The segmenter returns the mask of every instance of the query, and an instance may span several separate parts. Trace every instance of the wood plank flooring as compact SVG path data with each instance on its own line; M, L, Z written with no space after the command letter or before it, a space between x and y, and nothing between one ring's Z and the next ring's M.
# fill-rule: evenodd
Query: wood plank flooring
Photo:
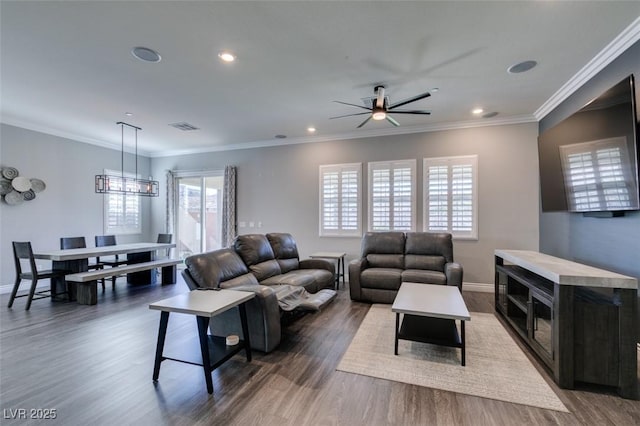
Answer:
M83 306L68 302L35 301L30 311L24 311L24 299L18 299L11 310L7 308L8 295L0 296L0 420L3 425L55 424L66 425L429 425L580 425L640 425L640 402L622 399L607 389L562 390L557 388L535 358L534 363L572 413L563 413L382 380L335 370L370 306L350 301L347 290L341 288L338 298L321 312L304 316L286 325L280 347L270 354L256 353L250 364L239 354L214 372L214 395L207 395L202 369L194 366L167 361L163 362L158 383L154 384L151 379L160 314L148 309L148 303L188 291L181 279L177 285L131 287L120 279L115 290L98 291L98 305ZM196 324L193 316L171 314L166 349L196 344ZM493 294L466 292L464 296L470 312L493 312ZM31 409L55 409L56 418L51 420L30 419ZM26 419L15 419L19 409L25 409Z

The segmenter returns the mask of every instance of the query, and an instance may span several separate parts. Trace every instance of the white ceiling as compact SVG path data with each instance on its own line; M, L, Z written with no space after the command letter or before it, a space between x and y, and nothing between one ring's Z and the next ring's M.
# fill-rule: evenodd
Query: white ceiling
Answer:
M545 103L629 26L638 27L640 1L567 2L563 1L430 2L368 1L226 2L186 1L1 1L1 114L2 122L92 143L120 147L120 120L144 128L139 137L139 150L153 156L233 148L427 130L462 125L535 121ZM438 87L430 98L411 104L410 108L432 110L432 116L395 115L402 127L394 128L388 121L372 122L357 130L361 116L330 120L331 116L362 112L333 100L356 103L373 94L374 85L384 83L392 103ZM160 63L145 63L134 58L130 52L135 45L155 49L163 56ZM507 67L530 58L540 65L525 74L507 74ZM224 48L234 51L239 59L231 65L221 63L216 54ZM479 106L498 115L490 120L473 117L470 109ZM167 125L184 121L201 128L195 132L182 132ZM311 125L319 129L314 136L307 135L306 128ZM274 139L275 134L286 134L288 139Z

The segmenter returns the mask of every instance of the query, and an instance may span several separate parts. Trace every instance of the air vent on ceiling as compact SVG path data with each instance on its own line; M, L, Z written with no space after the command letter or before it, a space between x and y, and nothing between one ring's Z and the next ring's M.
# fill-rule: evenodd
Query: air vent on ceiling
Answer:
M174 123L168 124L171 126L177 129L184 131L191 131L198 130L200 129L186 122L176 122L178 123Z

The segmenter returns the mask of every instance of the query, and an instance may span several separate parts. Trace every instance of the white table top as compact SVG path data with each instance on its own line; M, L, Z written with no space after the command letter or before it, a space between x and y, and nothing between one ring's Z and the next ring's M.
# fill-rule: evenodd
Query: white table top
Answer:
M522 267L561 285L570 285L590 287L638 289L638 279L624 275L559 258L534 251L522 250L499 250L495 250L495 255L511 263Z
M33 254L36 259L45 259L59 261L86 259L92 257L107 256L119 254L149 252L164 249L173 248L177 245L174 243L132 243L128 244L119 244L111 246L70 249L61 250L43 251Z
M467 321L471 319L467 308L458 288L453 286L403 282L400 288L392 306L392 312L437 318L463 320Z
M345 256L347 254L344 252L336 252L325 251L321 252L317 252L310 255L309 257L314 258L322 258L335 259L339 259Z
M189 314L207 317L212 317L244 302L251 299L255 296L253 292L230 290L192 290L194 291L158 301L149 305L149 309L163 311Z

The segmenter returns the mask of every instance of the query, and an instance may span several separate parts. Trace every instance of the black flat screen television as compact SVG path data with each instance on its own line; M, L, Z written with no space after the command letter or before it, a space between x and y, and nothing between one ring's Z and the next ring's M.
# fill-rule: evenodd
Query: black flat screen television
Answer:
M542 211L599 212L620 212L640 210L639 174L638 169L639 157L638 122L633 75L630 75L576 112L539 136L538 142Z

